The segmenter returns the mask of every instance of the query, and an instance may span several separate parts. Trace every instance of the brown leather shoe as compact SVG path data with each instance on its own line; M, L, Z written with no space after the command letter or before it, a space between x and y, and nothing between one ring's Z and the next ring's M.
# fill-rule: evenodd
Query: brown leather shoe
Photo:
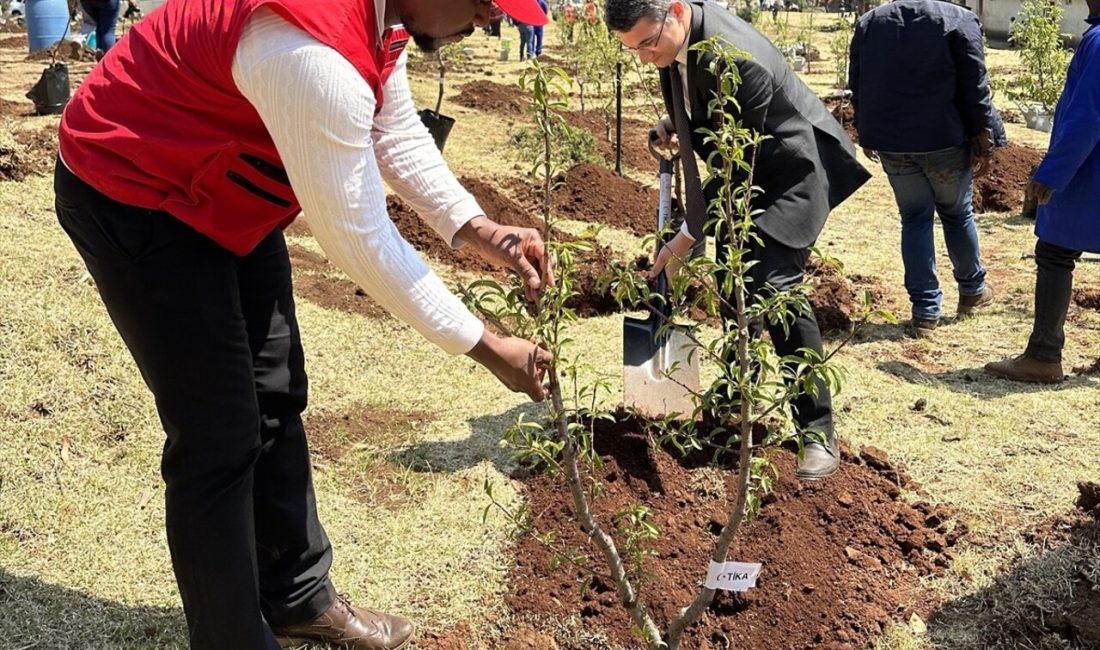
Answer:
M1065 376L1060 362L1043 362L1030 357L1025 353L1008 360L988 363L985 367L986 371L995 376L1015 381L1052 384L1064 381Z
M981 294L973 295L960 295L957 310L957 315L961 317L971 314L975 310L980 309L989 305L994 301L994 289L987 283Z
M342 595L337 597L330 608L317 618L301 624L272 629L281 648L292 648L308 644L323 643L347 650L394 650L404 647L414 633L414 625L406 619L365 608L356 608Z
M910 336L919 339L925 339L932 338L935 330L938 327L939 319L929 320L913 318L910 322L907 329Z

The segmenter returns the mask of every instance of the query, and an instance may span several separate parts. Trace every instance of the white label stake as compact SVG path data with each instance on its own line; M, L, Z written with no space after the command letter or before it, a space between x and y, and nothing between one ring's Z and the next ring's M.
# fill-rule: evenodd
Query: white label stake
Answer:
M762 567L761 563L728 562L718 563L710 561L705 584L706 588L738 592L744 592L756 586L756 582Z

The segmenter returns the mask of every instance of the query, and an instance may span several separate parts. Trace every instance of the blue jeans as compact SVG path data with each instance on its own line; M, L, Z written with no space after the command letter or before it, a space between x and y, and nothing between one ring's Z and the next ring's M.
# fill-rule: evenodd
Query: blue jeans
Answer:
M531 32L532 27L528 25L516 25L519 33L519 56L520 60L524 60L530 56Z
M92 18L96 25L96 33L97 49L104 52L108 51L116 42L115 30L119 15L120 7L120 0L81 0L81 5L85 12Z
M528 52L529 56L537 56L542 54L544 28L541 26L532 26L529 42L529 48Z
M970 147L963 146L927 153L880 153L881 162L894 192L902 222L901 249L905 273L904 283L911 299L913 319L934 320L939 319L942 296L937 275L933 228L935 212L939 213L945 240L960 295L980 295L985 289L986 271L980 260L980 248L972 208L972 179Z

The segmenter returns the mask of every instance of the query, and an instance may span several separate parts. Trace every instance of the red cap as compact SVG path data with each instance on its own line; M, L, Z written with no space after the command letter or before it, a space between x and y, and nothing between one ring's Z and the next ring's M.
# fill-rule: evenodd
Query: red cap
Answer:
M496 4L507 14L518 22L530 25L539 26L545 25L548 21L548 17L536 0L495 0Z

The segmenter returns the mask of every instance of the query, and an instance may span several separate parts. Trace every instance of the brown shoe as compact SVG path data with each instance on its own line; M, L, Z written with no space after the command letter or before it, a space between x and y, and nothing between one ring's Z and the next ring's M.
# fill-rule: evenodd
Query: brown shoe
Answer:
M311 621L297 625L272 629L281 648L292 648L308 644L323 643L349 650L395 650L406 645L415 630L413 624L406 619L365 608L355 608L344 596L337 596L331 607L324 613Z
M981 294L973 295L960 295L958 304L957 313L959 317L965 316L970 314L974 311L987 306L994 301L994 289L987 283Z
M907 328L910 336L914 338L921 339L931 338L935 330L938 326L938 319L930 320L912 318Z
M995 376L1015 381L1052 384L1062 382L1065 378L1061 363L1057 362L1052 363L1039 361L1029 356L1025 353L1008 360L990 363L985 366L986 371Z

